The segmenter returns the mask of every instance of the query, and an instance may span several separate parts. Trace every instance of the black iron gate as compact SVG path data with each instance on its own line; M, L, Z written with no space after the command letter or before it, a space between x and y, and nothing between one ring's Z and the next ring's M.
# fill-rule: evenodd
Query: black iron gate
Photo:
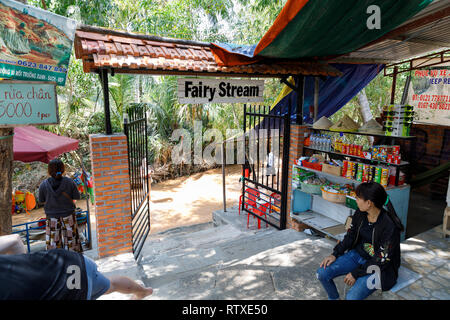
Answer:
M147 161L148 157L148 153L147 149L148 145L146 107L142 104L134 105L127 110L128 119L124 118L124 130L127 137L130 184L131 204L132 232L132 248L135 259L139 261L141 251L150 230L149 175Z
M262 106L244 106L245 163L243 167L243 184L241 210L259 219L258 223L268 224L279 229L286 229L287 207L288 175L290 132L290 122L289 115L282 116L269 114L270 107Z

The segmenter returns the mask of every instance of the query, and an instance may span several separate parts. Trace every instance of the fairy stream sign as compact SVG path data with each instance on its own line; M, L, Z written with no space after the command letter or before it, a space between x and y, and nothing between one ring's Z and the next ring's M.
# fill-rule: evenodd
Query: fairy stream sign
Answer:
M14 1L8 0L0 0L0 78L4 78L17 80L44 81L54 82L58 85L64 86L69 65L77 22L50 12Z
M53 83L42 83L19 81L0 81L0 127L11 127L23 125L46 125L59 123L59 116L57 102L56 85Z
M235 103L258 102L263 102L264 84L264 80L254 80L214 79L205 79L190 78L186 79L178 79L178 98L180 103L189 104L218 103Z

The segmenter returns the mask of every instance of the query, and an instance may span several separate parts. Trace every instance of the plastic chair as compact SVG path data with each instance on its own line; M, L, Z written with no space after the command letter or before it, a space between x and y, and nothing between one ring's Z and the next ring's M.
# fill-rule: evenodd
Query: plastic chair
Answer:
M248 209L248 205L255 206L256 208L256 199L259 198L260 194L260 192L256 190L248 188L246 188L245 193L248 193L248 197L249 199L247 203L245 204L245 208ZM239 200L239 215L240 215L242 204L243 195L240 195Z
M269 212L277 211L275 212L280 212L281 208L280 209L281 203L281 195L275 192L270 195L270 209L271 211Z
M250 210L257 215L262 216L260 217L264 216L267 221L267 217L266 213L268 208L269 208L270 204L271 203L267 202L262 205L259 206L258 209L254 208L251 208ZM247 213L248 217L247 218L247 228L249 228L249 223L250 213ZM261 227L261 221L260 219L256 219L258 220L258 229L262 228ZM268 223L266 221L266 228L268 227Z

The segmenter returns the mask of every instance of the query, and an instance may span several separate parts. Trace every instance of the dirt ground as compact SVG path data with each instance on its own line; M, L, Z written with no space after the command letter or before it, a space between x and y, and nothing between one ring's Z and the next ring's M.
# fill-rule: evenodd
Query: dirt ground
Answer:
M208 222L212 221L212 212L223 208L222 169L218 168L186 177L182 177L172 180L162 182L152 186L151 193L151 234L177 227ZM237 204L241 193L241 185L238 181L242 174L242 167L238 165L226 166L226 194L227 208Z
M151 235L172 228L208 222L212 221L212 212L223 208L222 171L221 167L188 176L153 184L151 190ZM226 188L227 208L237 204L241 193L241 185L239 181L241 174L242 167L238 165L235 165L226 167ZM26 213L12 215L13 225L29 222L45 218L45 214L43 208L39 208ZM86 210L86 200L77 200L77 207ZM95 214L94 207L90 204L91 221L95 224Z

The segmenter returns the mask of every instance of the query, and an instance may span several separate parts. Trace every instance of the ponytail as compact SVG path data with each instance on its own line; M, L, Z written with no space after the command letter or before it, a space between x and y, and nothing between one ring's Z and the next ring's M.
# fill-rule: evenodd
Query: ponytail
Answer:
M387 204L385 205L387 209L387 213L398 229L403 232L404 231L404 227L401 221L397 215L395 210L389 198L389 196L387 196L387 201L386 199Z
M48 172L50 176L57 180L61 180L62 178L62 174L64 173L65 169L64 163L59 159L53 159L55 160L51 160L48 165Z

